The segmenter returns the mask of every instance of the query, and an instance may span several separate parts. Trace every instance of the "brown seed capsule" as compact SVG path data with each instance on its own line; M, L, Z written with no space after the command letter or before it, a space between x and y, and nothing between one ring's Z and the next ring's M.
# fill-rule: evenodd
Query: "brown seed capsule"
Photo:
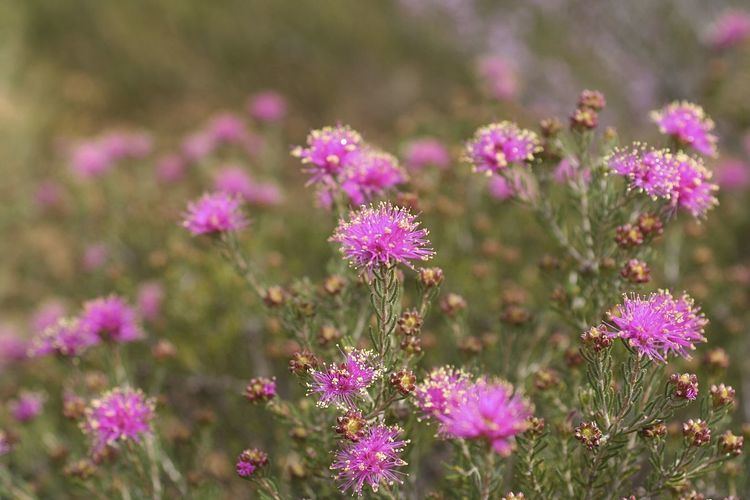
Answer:
M683 434L690 446L700 447L710 442L711 432L706 422L701 419L690 419L683 424Z
M333 275L328 277L324 280L323 286L323 290L329 295L333 296L337 295L341 293L345 287L346 283L344 279L337 275Z
M420 336L404 336L400 344L401 349L408 354L413 355L420 353L422 350L422 342Z
M643 437L647 439L651 439L664 436L667 434L667 429L666 425L662 422L658 422L650 426L641 429L639 433Z
M440 308L446 315L451 316L455 316L459 312L464 310L467 306L465 299L461 296L457 294L453 293L448 293L440 302Z
M294 353L289 362L289 368L291 372L297 375L301 375L308 372L310 370L315 368L319 365L320 361L314 353L306 349Z
M286 293L282 287L278 286L270 286L264 293L263 300L266 305L273 308L283 305L286 300Z
M600 444L602 433L595 422L591 421L592 422L584 422L574 429L574 437L583 444L590 450L597 448Z
M426 288L432 288L437 287L441 285L444 279L444 275L442 269L437 267L433 267L431 268L420 268L418 276L419 278L419 282Z
M363 437L365 432L367 423L363 418L361 412L354 410L350 410L345 415L337 417L337 424L335 428L335 431L346 439L356 442Z
M602 110L606 105L606 100L603 94L596 90L589 90L587 89L582 91L579 97L578 104L579 108L587 108L592 109L598 111Z
M416 377L412 371L408 370L401 370L390 375L390 384L403 395L407 395L415 391Z
M418 335L420 332L424 321L418 311L411 309L413 310L404 311L398 319L397 322L398 331L404 335Z

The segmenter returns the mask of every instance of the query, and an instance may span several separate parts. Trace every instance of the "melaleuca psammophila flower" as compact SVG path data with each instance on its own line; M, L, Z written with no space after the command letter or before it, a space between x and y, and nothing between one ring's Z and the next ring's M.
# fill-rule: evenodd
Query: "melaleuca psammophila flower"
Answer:
M318 404L325 407L331 404L342 407L349 408L354 407L356 400L362 396L367 388L381 375L381 371L374 366L374 353L366 350L350 350L344 354L345 358L342 363L332 363L310 371L311 379L309 386L309 392L318 396Z
M674 387L673 395L677 398L689 400L691 401L696 399L698 395L698 377L694 374L685 373L683 374L672 374L669 380Z
M276 396L276 383L275 378L271 379L266 377L258 377L250 380L245 389L245 397L252 403L259 403L266 402L272 399Z
M684 101L671 103L659 110L652 111L651 118L657 125L661 133L671 136L681 143L707 156L717 156L716 148L717 138L712 132L715 123L708 117L700 106Z
M207 193L197 200L190 202L184 215L182 224L192 235L217 234L237 231L246 227L249 223L241 209L242 203L239 198L221 191L211 193Z
M465 159L473 165L474 171L490 174L503 172L512 164L518 164L522 165L533 160L535 155L542 150L538 137L534 132L519 128L516 124L506 121L494 123L481 128L476 131L472 140L467 143L466 148Z
M710 392L714 408L720 408L720 407L733 404L735 400L735 389L722 383L718 385L711 385Z
M154 417L154 401L145 396L143 392L127 387L118 387L105 393L92 401L85 410L85 420L81 423L81 427L91 440L94 453L98 454L106 447L127 441L140 442L142 437L152 432L151 422Z

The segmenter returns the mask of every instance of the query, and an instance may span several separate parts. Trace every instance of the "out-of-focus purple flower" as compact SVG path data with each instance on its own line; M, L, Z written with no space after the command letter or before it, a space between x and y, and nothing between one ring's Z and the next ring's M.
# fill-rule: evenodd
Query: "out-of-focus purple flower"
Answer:
M750 165L740 160L734 159L727 159L719 163L715 168L716 182L723 190L732 191L739 191L747 189L750 184Z
M158 181L163 184L170 184L178 182L184 178L186 170L185 162L178 154L168 154L157 160L156 167L156 176Z
M223 192L206 193L199 199L189 203L181 225L194 235L209 234L214 234L239 230L247 226L248 222L241 210L241 199Z
M360 205L382 195L388 190L406 181L406 174L398 164L396 158L389 154L370 148L361 148L348 156L347 163L342 173L341 188L346 193L353 204Z
M727 49L733 47L742 43L750 38L750 12L738 9L725 9L712 24L707 34L707 41L714 49Z
M451 406L463 398L466 391L472 384L470 376L461 370L448 366L444 366L432 370L416 388L414 392L414 401L422 416L436 418L446 413Z
M480 59L477 66L478 74L488 95L499 100L510 100L517 96L518 90L518 75L512 63L506 58L499 56L487 56Z
M53 354L69 357L79 356L88 348L99 343L101 339L92 331L88 325L76 319L61 318L53 325L38 333L31 341L29 351L30 357L41 357Z
M10 437L8 435L4 430L0 430L0 457L9 453L13 448Z
M259 468L265 466L268 462L268 455L262 450L255 448L245 450L238 456L235 467L237 474L241 477L247 479Z
M154 417L154 401L144 395L142 391L126 387L119 387L107 392L91 402L85 412L85 419L81 425L82 430L91 437L94 454L101 452L106 447L121 442L131 441L139 443L143 436L151 433L151 421Z
M109 171L114 164L98 142L92 141L85 141L74 147L71 154L70 166L74 174L81 179L89 179L98 177Z
M254 193L255 187L255 182L242 166L227 165L219 169L214 176L214 190L221 191L231 195L243 198L246 200Z
M442 169L449 167L451 162L450 153L443 143L434 138L426 137L414 140L407 144L404 155L405 157L405 163L409 169L419 170L425 167L432 166Z
M489 192L492 197L501 201L511 198L515 195L515 192L512 185L507 180L507 179L499 175L492 175L488 180L488 188Z
M27 358L28 345L28 341L22 337L14 327L6 324L0 324L0 368L9 363L21 361Z
M200 162L210 155L217 148L217 143L212 135L204 131L200 131L189 135L183 140L181 147L181 152L185 159L193 163Z
M534 154L542 151L537 135L533 132L520 128L512 122L503 121L485 126L476 131L473 139L467 143L465 159L471 162L476 172L484 172L488 174L502 172L511 164L524 164L534 159Z
M331 240L340 243L342 254L354 267L372 271L375 267L403 263L411 267L410 261L415 260L426 261L434 255L427 239L428 231L420 228L416 218L406 208L399 208L382 202L377 206L366 206L350 214L349 221L341 219Z
M491 382L480 380L467 389L463 396L452 402L444 412L438 416L441 423L441 433L450 437L466 439L481 439L487 441L494 451L502 455L508 455L512 449L512 441L514 436L526 430L528 423L527 419L532 415L530 404L519 395L514 393L512 386L504 382Z
M324 366L320 369L310 369L311 381L309 385L310 394L317 394L319 398L318 405L325 408L331 404L344 408L352 408L356 399L363 395L365 391L381 374L380 370L376 369L373 364L373 352L365 350L352 350L345 354L345 362L338 364L331 364Z
M564 184L570 181L578 179L579 173L579 166L572 160L565 158L559 162L553 173L554 180L559 184ZM591 174L590 170L586 169L579 174L586 185L590 182Z
M390 485L403 482L404 473L397 469L408 464L399 456L409 442L398 438L401 432L401 428L376 425L367 430L362 438L355 442L348 442L337 452L331 467L343 493L349 491L361 496L364 485L369 485L373 492L377 492L381 485Z
M685 101L676 101L660 109L651 112L651 118L658 126L661 133L671 136L680 142L707 156L716 156L717 152L716 146L717 138L712 132L714 128L714 123L705 113L702 107Z
M250 380L245 390L245 397L252 403L259 403L266 402L276 397L276 379L274 378L270 379L266 377L255 377Z
M624 297L623 303L617 306L611 314L610 320L614 330L608 335L624 340L641 355L660 362L666 362L668 356L673 355L689 358L689 351L694 350L696 343L705 342L704 328L708 321L689 296L684 295L676 299L667 291L660 291L645 297L634 295Z
M104 243L95 243L87 246L84 250L82 261L83 269L87 272L93 272L103 267L106 263L109 257L109 247Z
M114 162L130 158L137 159L146 157L151 152L153 142L151 136L145 133L133 132L126 132L114 131L106 134L99 139L99 146L107 157Z
M210 120L205 132L212 138L215 143L222 144L237 144L243 142L247 133L247 129L243 120L238 116L232 113L221 113Z
M85 302L80 318L80 327L104 341L123 342L129 342L139 340L145 336L138 322L135 310L121 297L113 295L108 297L99 298Z
M287 110L287 104L286 100L279 92L268 90L251 95L248 101L247 109L250 116L259 121L264 122L277 122L281 120L286 116Z
M349 156L361 147L362 141L360 134L349 127L344 125L338 125L334 127L325 127L321 129L311 131L306 140L307 147L298 146L292 150L292 155L300 159L306 166L306 171L312 176L307 184L318 183L330 183L337 179Z
M34 201L39 208L46 209L51 209L57 207L62 203L64 190L61 184L53 180L44 180L37 184L34 194Z
M19 422L28 422L35 419L42 412L45 399L41 393L36 392L22 391L16 399L10 402L9 409L14 419Z
M36 333L40 333L50 327L55 325L61 319L65 316L67 309L64 303L58 300L54 299L43 303L36 308L30 319L30 329Z
M161 283L154 281L144 283L138 288L137 297L137 306L140 316L144 319L150 321L154 321L159 318L164 298L164 289Z
M280 189L276 184L270 183L259 183L255 185L253 190L248 198L248 203L254 205L263 207L264 206L275 206L280 204L284 200L284 196Z
M73 174L82 179L88 179L98 177L111 170L121 160L133 158L137 159L145 157L150 153L152 146L152 141L150 136L144 133L115 131L107 133L101 136L88 139L79 143L72 148L70 161Z

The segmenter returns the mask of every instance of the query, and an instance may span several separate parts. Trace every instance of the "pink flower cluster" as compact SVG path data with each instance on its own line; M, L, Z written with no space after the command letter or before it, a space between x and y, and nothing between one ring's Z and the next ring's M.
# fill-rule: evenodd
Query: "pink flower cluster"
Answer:
M91 402L85 411L85 419L81 425L83 431L91 437L94 454L101 452L105 447L113 445L119 442L129 441L140 442L141 437L151 432L151 421L154 416L155 402L140 391L127 387L118 387L104 394Z
M514 98L518 92L519 83L517 73L511 62L506 58L499 56L487 56L479 60L477 70L479 76L487 93L492 97L499 100L509 100Z
M535 154L541 152L541 147L538 137L534 132L519 128L516 124L506 121L495 123L482 127L475 132L474 138L467 143L465 159L472 164L476 172L483 172L488 174L499 173L507 169L510 164L524 164L533 160Z
M124 132L111 132L101 136L83 141L76 145L70 153L70 166L74 174L81 179L86 179L98 177L108 172L120 161L128 159L138 159L146 157L152 151L152 140L150 136L144 133Z
M718 49L727 49L743 43L750 38L750 12L738 9L727 9L719 15L712 25L708 33L707 40L712 47Z
M410 260L427 260L434 254L427 239L428 231L420 228L415 216L404 208L398 208L382 202L377 206L366 206L350 214L349 221L341 220L331 240L341 244L341 251L346 259L356 268L372 271L375 267L401 263L411 266Z
M414 170L420 170L429 166L433 166L442 169L449 167L451 162L451 157L449 152L445 145L435 138L426 137L414 140L407 144L404 154L406 166Z
M319 398L318 405L325 408L331 404L345 408L354 408L356 399L363 395L364 391L381 375L381 371L374 366L373 361L374 354L370 351L364 350L351 350L345 354L344 362L339 364L331 364L318 369L311 370L311 381L309 385L310 394L317 394Z
M641 355L660 362L666 362L670 354L689 359L689 352L695 349L695 343L705 342L704 329L708 321L688 295L684 294L676 299L667 291L660 291L645 297L634 295L624 297L623 303L617 306L610 314L611 329L610 338L620 338Z
M674 153L664 150L654 150L638 144L628 149L617 150L609 157L608 164L612 171L629 179L630 187L644 192L653 198L667 199L673 207L681 207L696 217L704 216L706 212L718 203L715 194L719 187L711 182L712 173L706 169L701 160L680 152Z
M18 398L10 403L10 411L16 421L21 422L28 422L34 419L41 414L45 399L42 394L35 392L24 391L19 394Z
M237 231L247 226L248 222L241 210L241 200L237 197L222 191L207 193L197 200L189 203L186 212L183 217L182 225L193 235L214 234Z
M278 92L271 90L266 90L254 94L248 99L247 110L251 117L259 121L270 123L281 121L286 115L288 106L285 97Z
M282 193L278 186L272 183L265 183L256 181L245 169L240 166L234 165L227 165L216 172L214 179L214 187L216 191L220 191L242 199L250 205L263 206L272 206L280 204L283 199Z
M712 132L714 125L713 121L708 117L700 106L687 102L674 102L660 109L651 112L651 118L658 126L661 133L671 136L681 143L691 147L696 151L708 156L716 156L717 152L716 146L717 138Z

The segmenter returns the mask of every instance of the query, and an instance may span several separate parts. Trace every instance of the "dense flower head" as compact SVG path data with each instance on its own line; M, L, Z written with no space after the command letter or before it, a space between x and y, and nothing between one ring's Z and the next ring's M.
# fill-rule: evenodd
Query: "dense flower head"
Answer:
M689 351L694 349L696 343L705 342L704 328L708 321L687 294L675 299L668 291L660 291L644 297L636 295L625 296L622 304L618 305L609 316L615 332L610 332L610 336L623 339L640 354L656 361L666 362L668 356L673 355L689 358Z
M35 357L57 354L61 356L79 356L88 348L101 342L99 336L91 330L89 324L76 319L61 318L58 322L36 335L31 341L29 355Z
M463 396L450 402L445 412L438 416L441 423L441 433L449 437L468 439L481 439L487 441L495 452L505 456L511 452L513 436L525 431L528 425L528 419L531 415L531 405L518 394L514 394L513 388L508 383L491 381L480 379L468 388Z
M407 145L404 153L405 163L409 168L418 170L428 166L432 166L444 169L450 165L451 161L450 153L443 143L434 138L427 137L414 140Z
M384 193L388 190L406 181L406 175L404 171L399 165L397 159L391 155L373 148L366 147L359 149L348 156L347 164L342 172L341 187L353 204L360 205Z
M236 462L235 469L239 477L246 478L250 477L258 468L265 466L268 462L268 455L263 451L256 448L244 450L238 457Z
M738 9L727 9L719 15L717 19L713 22L707 35L707 40L710 45L717 49L726 49L738 45L746 40L750 39L750 12Z
M678 374L676 373L671 375L670 380L670 384L674 385L674 389L673 394L676 398L689 400L691 401L696 399L699 392L697 375L688 373Z
M608 159L610 170L629 179L631 189L642 191L653 198L661 198L667 200L671 206L683 208L696 217L703 216L710 209L718 203L715 194L718 188L715 184L711 183L711 172L706 169L701 160L681 152L673 153L666 150L653 150L641 144L636 144L629 148L616 150Z
M331 240L341 244L341 251L346 259L355 267L370 271L379 266L386 266L395 263L404 263L411 266L410 260L427 260L434 254L427 239L428 231L420 228L415 216L406 209L395 207L388 203L381 203L376 206L365 206L351 213L348 221L341 219Z
M341 407L352 408L356 399L361 396L370 385L381 375L381 371L375 368L373 362L373 352L366 350L355 350L346 351L344 362L339 364L328 364L319 369L310 369L311 379L309 386L310 393L317 394L319 398L318 405L324 407L334 404Z
M523 164L534 159L534 155L541 151L539 139L534 132L519 128L516 124L506 121L485 126L476 131L473 139L466 144L466 160L472 162L475 172L498 173L506 169L509 164Z
M247 109L248 113L255 119L264 122L276 122L284 118L287 112L287 102L283 95L278 92L271 90L265 90L252 95L248 100Z
M465 372L450 366L443 366L430 371L423 381L418 384L414 391L414 401L423 416L437 418L450 410L454 403L462 398L472 383L471 377Z
M116 342L129 342L141 339L145 335L138 323L136 311L122 298L115 295L99 298L85 302L79 320L79 327L103 340L110 340Z
M673 137L682 143L707 156L713 156L717 154L716 146L717 138L712 132L714 125L713 121L708 117L700 106L684 101L676 101L659 110L652 111L651 118L658 126L662 133Z
M311 176L309 183L329 183L337 177L346 163L349 156L361 147L362 141L360 134L349 127L344 125L338 125L334 127L325 127L321 129L311 131L307 138L307 147L300 146L293 149L292 155L301 159L303 163L307 165L307 171Z
M255 403L265 402L273 399L276 395L276 383L275 378L271 379L264 377L257 377L251 379L245 389L245 396L250 402Z
M22 391L16 399L10 403L10 410L13 418L19 422L27 422L36 418L42 411L45 399L45 397L40 393L36 392Z
M355 442L348 442L337 452L331 468L335 473L335 478L339 482L342 492L350 491L360 496L364 487L368 485L376 493L381 485L391 485L395 483L402 483L402 478L405 474L397 469L408 464L399 456L409 441L398 439L402 429L395 427L388 427L381 424L368 429L363 436Z
M224 192L205 193L200 199L189 203L182 224L186 229L194 235L223 233L224 232L236 231L247 226L248 222L241 210L241 203L240 199Z
M94 453L101 452L106 447L121 441L132 441L139 442L142 436L151 432L151 421L154 416L154 401L146 397L142 391L126 387L118 387L105 393L90 403L85 412L85 419L81 425L83 431L89 435L92 440Z

